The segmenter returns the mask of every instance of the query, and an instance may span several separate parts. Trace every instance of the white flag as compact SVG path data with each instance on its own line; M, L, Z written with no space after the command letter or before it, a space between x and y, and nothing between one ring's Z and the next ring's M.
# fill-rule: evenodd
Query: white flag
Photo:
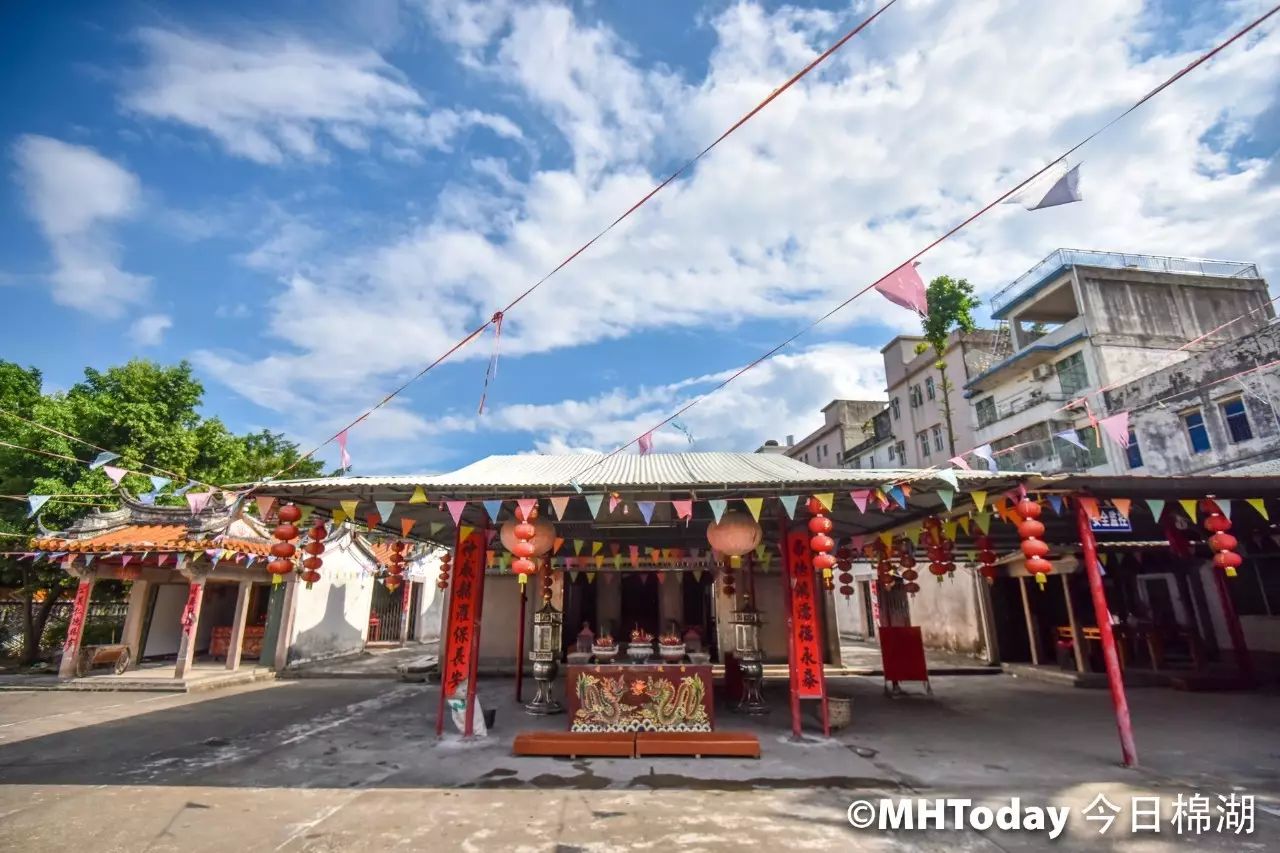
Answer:
M1058 161L1042 174L1006 200L1005 204L1019 204L1029 210L1037 210L1083 200L1079 187L1079 164L1068 170L1065 161Z

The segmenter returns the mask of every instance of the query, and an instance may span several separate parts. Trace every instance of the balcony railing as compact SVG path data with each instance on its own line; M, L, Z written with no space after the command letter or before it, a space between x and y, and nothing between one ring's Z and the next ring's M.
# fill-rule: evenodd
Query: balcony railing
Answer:
M977 429L984 429L1004 419L1046 403L1056 403L1055 408L1079 396L1057 392L1047 393L1030 392L1007 400L998 402L991 408L975 408Z
M1063 248L1055 251L993 296L990 301L992 311L998 311L1024 292L1027 288L1033 286L1057 269L1074 266L1087 266L1118 269L1125 269L1221 277L1260 278L1256 264L1233 261L1121 253Z

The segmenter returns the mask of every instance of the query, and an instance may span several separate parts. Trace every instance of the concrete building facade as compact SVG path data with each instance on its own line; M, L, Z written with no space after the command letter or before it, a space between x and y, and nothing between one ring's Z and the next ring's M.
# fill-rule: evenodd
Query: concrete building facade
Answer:
M1266 284L1253 264L1059 249L992 298L993 317L1007 323L993 349L994 363L966 384L966 393L972 406L974 440L968 447L990 443L1002 468L1045 472L1078 471L1121 473L1130 469L1122 449L1098 438L1090 420L1110 413L1098 391L1167 366L1262 328L1274 315ZM1054 435L1073 429L1084 450Z
M916 352L925 339L918 336L898 336L882 349L889 400L890 426L896 440L884 467L923 468L943 463L951 456L952 438L959 453L973 446L973 428L963 390L965 383L988 366L993 344L993 334L982 329L972 333L953 332L948 340L943 359L950 389L950 401L953 436L948 436L942 375L936 366L937 359L932 349Z
M841 459L847 449L859 444L871 433L870 421L885 406L883 401L835 399L823 408L824 425L795 443L789 442L781 451L789 457L818 468L835 468L842 467Z

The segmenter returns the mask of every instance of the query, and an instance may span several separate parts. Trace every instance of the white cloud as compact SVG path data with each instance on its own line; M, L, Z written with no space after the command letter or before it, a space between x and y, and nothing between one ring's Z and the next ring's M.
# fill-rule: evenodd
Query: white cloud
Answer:
M143 300L150 279L121 269L119 247L111 240L111 226L135 214L139 203L140 187L137 177L89 147L74 145L44 136L27 135L20 138L14 149L18 181L24 190L28 212L40 228L50 247L55 267L49 278L53 299L60 304L106 316L118 316L127 304Z
M166 315L154 314L140 317L130 327L130 337L133 342L142 346L157 346L162 342L164 334L173 324L172 318Z
M373 50L322 47L292 35L258 36L233 42L149 27L136 34L148 61L123 99L126 107L140 114L185 125L212 135L231 153L264 164L327 160L334 144L348 150L365 151L376 133L385 136L395 148L448 149L465 130L479 126L505 137L518 138L521 131L504 117L473 110L431 109L405 77Z
M799 326L864 287L1188 62L1193 46L1153 55L1152 48L1167 43L1139 0L1091 0L1074 4L961 4L916 0L898 5L684 176L510 313L503 331L503 359L676 327L728 335L743 320L771 320ZM854 15L739 3L709 21L716 42L704 75L692 80L640 61L620 37L601 25L582 23L561 5L426 3L429 19L459 49L477 78L543 114L570 155L531 171L497 168L491 157L447 188L429 217L390 229L383 243L317 258L287 277L266 329L283 346L268 361L239 367L237 372L274 376L295 395L324 400L338 387L370 388L369 402L462 337L648 191L680 157L699 149L850 26ZM1036 213L1001 207L926 257L921 273L963 275L989 294L1058 246L1243 258L1273 270L1280 259L1273 223L1280 214L1280 185L1266 176L1273 161L1234 157L1222 147L1222 127L1241 140L1276 99L1280 37L1238 42L1083 150L1085 203ZM738 401L729 425L705 424L704 435L740 428L733 441L805 430L798 411L777 418L771 406L732 394L750 386L746 377L713 398ZM828 326L873 341L913 326L913 318L871 293L858 300ZM571 446L605 446L663 406L620 412L586 434L561 437ZM1222 24L1193 45L1196 53L1227 30ZM471 345L458 358L485 357L488 347ZM1244 18L1258 3L1224 7Z

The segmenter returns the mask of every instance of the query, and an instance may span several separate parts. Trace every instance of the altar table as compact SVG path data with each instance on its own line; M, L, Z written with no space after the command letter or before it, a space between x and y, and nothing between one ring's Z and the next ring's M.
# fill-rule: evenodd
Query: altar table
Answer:
M714 711L712 693L712 669L710 665L678 664L611 664L607 665L569 665L566 670L566 693L570 731L577 732L708 732L714 729Z

